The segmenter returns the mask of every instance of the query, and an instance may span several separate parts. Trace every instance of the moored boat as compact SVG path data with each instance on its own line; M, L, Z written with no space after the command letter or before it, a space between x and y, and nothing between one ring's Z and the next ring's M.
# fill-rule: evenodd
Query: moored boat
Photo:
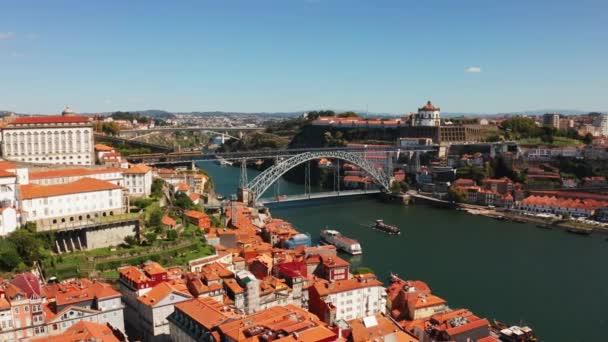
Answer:
M526 326L509 326L501 322L494 320L490 327L493 333L497 336L500 341L507 342L537 342L538 340L533 331L530 327Z
M358 255L362 254L362 249L360 243L356 240L347 237L343 235L339 232L335 230L325 229L327 230L321 230L320 235L323 242L336 246L336 248L345 252L352 255Z
M374 229L379 230L392 235L399 235L401 234L400 229L396 226L384 223L385 222L381 219L377 219L373 227Z

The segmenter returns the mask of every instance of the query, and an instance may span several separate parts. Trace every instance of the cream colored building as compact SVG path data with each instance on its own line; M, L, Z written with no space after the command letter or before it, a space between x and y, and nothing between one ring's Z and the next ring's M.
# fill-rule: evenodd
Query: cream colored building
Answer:
M51 164L92 165L94 161L93 126L87 117L74 115L67 107L60 116L17 117L2 128L1 139L2 155L5 159L30 163Z
M153 180L152 169L144 164L137 164L123 171L124 181L124 186L129 190L129 196L138 197L148 197L151 193L151 189Z
M57 229L72 225L83 225L95 221L100 217L118 215L125 212L125 198L123 188L110 182L92 178L83 178L70 183L50 185L27 184L19 186L21 215L22 223L35 222L39 231Z

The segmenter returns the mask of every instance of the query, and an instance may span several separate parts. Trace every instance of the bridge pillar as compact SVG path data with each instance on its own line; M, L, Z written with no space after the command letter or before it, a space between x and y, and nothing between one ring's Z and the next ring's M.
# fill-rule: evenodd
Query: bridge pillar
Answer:
M238 200L248 205L252 204L253 200L253 195L247 187L239 187L238 192Z

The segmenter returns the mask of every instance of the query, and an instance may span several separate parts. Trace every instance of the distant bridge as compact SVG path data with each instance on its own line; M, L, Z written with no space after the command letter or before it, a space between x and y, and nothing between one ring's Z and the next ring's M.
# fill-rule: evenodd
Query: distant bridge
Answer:
M319 199L337 197L343 197L364 195L381 193L382 191L378 189L372 189L370 190L349 190L339 191L323 192L319 192L304 194L292 195L288 195L284 197L279 197L261 198L256 202L260 204L278 203L298 201L315 199Z
M154 144L138 141L120 138L121 137L110 136L102 134L94 134L94 139L96 143L99 142L103 143L104 142L114 145L118 144L126 146L133 148L146 148L155 153L156 154L161 154L170 153L174 151L172 147L161 145Z
M150 165L181 164L185 162L191 162L214 161L220 158L231 161L240 161L244 159L260 159L281 158L290 157L301 153L310 152L324 152L343 151L355 153L395 153L420 152L418 153L433 152L437 152L438 145L420 146L411 146L399 147L386 145L381 148L349 147L315 148L274 149L266 149L254 151L220 152L208 152L198 151L142 154L135 154L126 157L129 162L136 163L145 163Z
M186 127L181 127L171 126L169 127L161 126L159 127L140 129L129 129L121 130L119 134L122 137L133 138L138 136L155 132L163 133L166 132L184 132L182 131L207 132L222 135L228 135L228 132L235 133L232 137L241 136L245 132L252 132L263 131L265 127L249 127L245 126L241 127L233 127L229 126L225 127L192 126Z

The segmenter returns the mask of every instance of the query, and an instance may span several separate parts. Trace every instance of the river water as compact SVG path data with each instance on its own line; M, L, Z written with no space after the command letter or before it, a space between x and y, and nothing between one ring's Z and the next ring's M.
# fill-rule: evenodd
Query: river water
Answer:
M498 221L453 210L433 208L421 205L407 206L383 203L373 198L341 198L277 204L270 205L272 216L290 221L298 230L309 233L316 239L321 228L330 227L360 241L364 255L350 258L343 255L354 267L363 266L370 267L386 283L390 272L397 273L401 278L427 281L434 294L447 300L452 308L466 307L481 316L513 324L525 323L531 326L543 341L607 341L608 319L608 243L603 236L579 236L556 230L545 230L526 224ZM199 165L212 176L217 192L227 195L234 193L239 181L240 170L236 167L222 167L213 163L204 163ZM401 228L402 235L395 237L370 229L369 225L378 217ZM278 194L303 194L303 186L280 180ZM249 180L259 172L249 169ZM266 196L276 194L272 188Z

